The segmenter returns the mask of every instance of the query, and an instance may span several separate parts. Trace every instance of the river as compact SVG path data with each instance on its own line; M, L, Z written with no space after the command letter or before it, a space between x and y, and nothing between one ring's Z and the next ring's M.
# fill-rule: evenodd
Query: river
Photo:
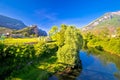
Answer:
M80 71L78 70L74 70L72 76L71 74L69 75L64 76L64 77L60 75L58 79L58 74L56 78L56 75L54 75L48 79L51 80L120 80L120 57L106 52L99 53L94 51L83 51L83 50L79 52L81 62L82 66L81 64L82 67Z

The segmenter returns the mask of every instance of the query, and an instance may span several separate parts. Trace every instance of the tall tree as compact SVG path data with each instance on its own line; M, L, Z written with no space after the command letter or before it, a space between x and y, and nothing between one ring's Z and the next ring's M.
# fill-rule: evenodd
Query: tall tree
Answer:
M49 32L49 36L51 36L55 34L57 31L58 33L58 27L57 26L53 26Z
M79 30L74 27L73 26L69 26L69 28L68 26L64 34L65 38L64 45L61 47L59 49L57 53L58 61L59 62L73 66L74 66L79 62L78 53L79 50L82 46L82 40L83 40L81 35L80 32L77 31Z

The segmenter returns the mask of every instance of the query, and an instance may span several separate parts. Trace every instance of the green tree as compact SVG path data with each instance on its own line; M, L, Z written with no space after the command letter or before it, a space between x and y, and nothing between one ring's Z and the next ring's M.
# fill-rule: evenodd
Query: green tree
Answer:
M53 26L49 32L49 36L51 36L58 32L58 27L57 26Z
M79 60L78 56L78 52L82 46L82 37L79 31L77 30L79 29L74 28L76 27L70 26L68 27L67 28L64 34L65 38L64 36L65 39L64 44L63 46L59 48L58 53L57 51L58 62L70 65L71 66L75 66Z
M57 45L60 47L64 45L65 37L65 32L67 28L67 25L63 24L62 24L60 28L60 30L57 34L56 37Z
M117 30L117 37L120 37L120 27L118 27Z
M4 42L5 38L4 34L2 34L0 39L2 40L2 44Z

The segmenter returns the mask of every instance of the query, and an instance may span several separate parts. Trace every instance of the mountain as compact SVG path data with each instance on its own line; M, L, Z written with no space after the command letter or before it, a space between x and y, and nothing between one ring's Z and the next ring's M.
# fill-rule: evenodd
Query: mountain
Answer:
M116 28L119 27L120 27L120 11L116 11L118 12L110 12L105 14L99 18L90 23L86 26L82 28L82 31L88 31L95 30L99 30L107 28L110 32L110 29L112 33L112 31L115 32Z
M26 26L22 21L5 16L1 15L0 16L0 27L3 27L11 29L17 29L15 30L21 29L26 27Z
M47 36L47 32L43 30L38 28L36 25L31 25L33 26L29 26L19 30L11 29L3 27L0 27L0 36L3 34L7 36L16 37L16 38L19 37L32 37L43 36Z
M15 30L11 33L16 34L20 34L24 36L25 37L29 37L42 36L47 36L47 33L44 31L40 29L35 25L31 25L33 26L26 27L20 30Z
M33 36L31 37L40 36L47 36L47 33L41 29L40 29L35 25L29 26L27 27L22 21L5 16L1 15L0 16L0 35L4 34L7 35L8 34L13 35L17 37L17 36L20 37L21 36L26 37L30 37Z

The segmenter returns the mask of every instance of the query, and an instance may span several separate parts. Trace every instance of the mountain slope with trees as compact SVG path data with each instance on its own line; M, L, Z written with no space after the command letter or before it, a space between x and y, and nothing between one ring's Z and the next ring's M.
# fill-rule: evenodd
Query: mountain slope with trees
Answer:
M103 16L92 22L86 26L87 27L82 28L82 33L84 37L84 44L88 47L93 47L100 50L104 50L108 52L113 53L120 55L120 11L116 12L107 13Z
M103 32L109 36L116 36L117 32L116 34L117 29L120 27L120 11L116 12L110 12L105 14L99 18L90 23L86 26L82 28L82 31L91 32L97 35L99 35L103 34Z

